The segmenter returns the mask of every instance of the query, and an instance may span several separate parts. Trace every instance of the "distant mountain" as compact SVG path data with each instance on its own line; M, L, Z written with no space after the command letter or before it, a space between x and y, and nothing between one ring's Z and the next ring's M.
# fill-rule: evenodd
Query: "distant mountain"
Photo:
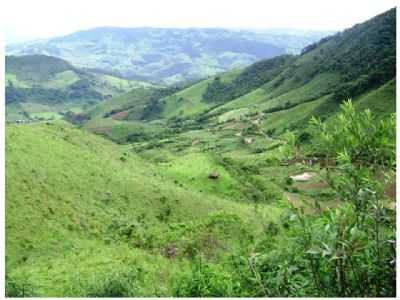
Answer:
M5 48L8 55L20 55L43 54L62 58L79 67L96 68L119 72L132 79L161 80L167 83L173 83L201 78L234 68L248 65L258 60L270 58L287 53L298 53L303 47L316 41L329 33L327 32L277 30L261 31L219 29L215 28L202 29L128 28L104 27L89 30L76 32L66 36L44 40L10 45Z
M242 69L236 69L205 79L166 97L158 99L147 97L147 103L144 97L137 98L134 91L99 104L100 109L88 112L92 119L91 128L95 128L94 121L95 117L103 119L97 123L104 125L104 118L130 121L136 119L141 121L168 120L176 123L176 128L182 128L187 121L196 129L208 124L213 127L238 122L255 122L266 130L272 130L281 133L288 129L293 130L304 129L313 114L327 119L337 111L341 102L352 97L357 107L369 108L379 116L395 112L396 48L396 10L392 9L365 22L305 47L300 55L284 55L270 59L262 60Z

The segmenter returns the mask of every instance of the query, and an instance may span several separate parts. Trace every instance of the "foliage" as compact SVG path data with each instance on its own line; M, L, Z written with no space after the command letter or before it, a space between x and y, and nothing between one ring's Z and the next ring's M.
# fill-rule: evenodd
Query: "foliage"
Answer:
M79 104L22 102L8 103L14 118L43 117L43 109L60 112L77 127L62 120L22 124L6 124L6 295L121 297L146 296L315 297L360 296L395 296L395 229L394 196L390 194L395 171L395 116L395 80L389 79L394 69L383 61L393 45L391 30L393 14L389 12L306 49L302 56L266 60L244 69L236 69L181 88L159 89L148 86L134 89L128 93L83 108ZM33 86L15 76L8 76L10 83L7 88L16 93L36 89L38 95L73 89L80 98L91 88L106 96L109 90L92 77L68 78L68 88L55 88L53 80L41 86ZM339 106L335 98L340 84L348 84L350 94L362 94ZM101 74L102 79L124 88L127 82ZM173 75L177 69L189 67L187 63L162 70L164 76ZM307 172L314 176L304 182L293 180L292 176ZM384 56L377 52L375 41L380 39L378 32L382 32ZM353 53L360 46L366 54L359 63ZM55 79L59 85L72 73L64 73ZM373 66L368 66L369 55L378 57ZM336 65L331 66L330 56L337 52ZM88 130L104 136L119 144L92 134ZM152 56L143 59L157 61L162 58ZM212 46L223 48L222 42L216 41ZM203 96L208 93L211 101L204 101ZM188 49L195 56L196 49ZM311 160L303 162L304 155ZM23 109L27 115L18 114Z
M5 62L5 67L8 73L14 74L22 80L42 81L49 80L53 76L59 73L69 70L73 70L73 66L66 61L55 57L44 55L26 55L24 56L7 56Z
M276 30L270 30L268 34L255 32L250 30L234 30L214 28L189 28L185 29L167 28L123 28L103 27L73 33L67 36L34 43L25 43L7 46L6 53L17 55L28 53L41 53L60 57L79 67L84 67L105 69L110 72L121 74L131 79L162 82L170 84L202 78L240 66L245 66L262 59L270 58L287 53L298 53L302 47L317 40L323 36L326 32L299 32Z
M369 110L357 114L350 100L341 106L342 112L331 122L332 129L314 118L312 122L320 132L323 148L319 150L325 154L327 159L335 158L338 165L334 170L334 176L328 171L325 179L345 205L314 220L306 217L301 210L298 216L303 238L301 242L308 260L316 289L319 296L372 296L395 295L395 260L394 239L395 227L394 214L383 207L384 195L384 187L393 175L395 164L395 117L391 116L376 123Z
M154 92L150 97L148 104L145 107L140 118L141 120L145 120L154 119L160 116L161 113L163 109L163 104L161 101L161 99L175 93L180 89L178 88L169 88L165 89L158 89L154 90Z
M5 296L8 297L16 297L20 298L27 297L33 297L35 296L34 289L30 282L25 278L19 278L17 279L10 276L6 276L5 285Z
M231 274L217 265L206 263L201 260L201 258L196 258L192 265L192 269L190 274L181 276L175 285L174 296L179 297L234 297L240 289L239 283L234 281Z
M133 267L126 270L110 270L105 274L95 274L90 279L78 280L70 289L66 291L67 295L95 298L100 297L136 297L140 296L140 287L139 280L141 280L141 270Z
M356 112L352 102L348 101L341 106L342 111L335 120L329 123L322 123L318 118L313 118L311 122L318 129L315 130L316 138L314 142L327 158L335 158L340 153L341 159L350 158L352 163L366 163L376 165L388 164L388 166L393 166L395 154L395 115L393 114L387 118L377 121L371 111L368 109L362 112Z
M231 82L221 82L220 77L216 76L212 82L208 84L207 88L203 95L203 101L208 102L226 102L239 97L259 87L265 83L271 80L283 70L288 65L294 60L294 56L286 55L258 62L246 68Z
M148 83L142 83L112 76L98 70L89 70L76 68L66 61L59 58L43 55L26 55L22 56L6 56L6 87L5 92L6 104L6 110L10 111L10 104L29 103L41 104L44 110L46 104L52 107L42 111L42 113L54 113L56 109L58 113L63 112L59 108L68 103L78 105L83 109L86 105L90 105L100 101L109 99L111 96L123 93L133 88L145 87L145 88L153 86ZM27 118L34 119L28 112ZM26 112L22 109L21 113Z

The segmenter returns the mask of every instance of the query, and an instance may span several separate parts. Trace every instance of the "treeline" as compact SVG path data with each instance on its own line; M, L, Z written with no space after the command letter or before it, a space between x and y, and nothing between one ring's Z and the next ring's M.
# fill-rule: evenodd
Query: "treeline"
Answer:
M387 12L372 19L362 24L353 27L305 48L303 54L307 53L313 50L318 49L313 53L314 61L317 61L314 67L319 69L318 73L327 72L341 74L341 83L333 89L334 98L339 101L354 97L368 90L383 84L395 77L396 73L396 10L392 9Z
M51 79L55 74L70 70L77 71L71 64L66 61L62 59L50 56L42 55L27 55L25 56L6 56L5 61L5 68L7 73L14 74L22 80L27 80L42 81Z
M182 88L176 87L170 87L172 88L154 89L154 90L151 94L148 102L143 111L140 119L143 120L148 120L153 119L158 117L163 110L163 104L162 99L179 91Z
M232 82L223 82L219 76L215 77L213 81L209 83L206 90L203 95L203 101L208 102L225 102L241 96L257 88L271 80L293 61L295 57L291 55L285 55L266 60L260 61L248 67L241 72L239 76L235 78Z
M306 84L320 74L327 73L340 75L339 82L320 92L325 94L332 93L335 100L340 101L357 96L394 78L396 73L396 12L394 8L364 23L329 37L324 38L319 41L304 48L300 56L282 56L256 63L248 67L236 78L231 82L225 82L218 76L208 85L203 97L203 101L222 103L232 100L250 92L271 80L277 78L275 86L279 86L284 81L290 82L290 86L294 87ZM280 74L279 79L275 76Z
M69 86L65 89L48 89L40 87L24 88L15 87L12 83L8 85L5 90L5 94L6 104L14 102L25 102L32 101L44 103L60 103L64 101L68 101L87 100L103 100L104 96L92 88L89 80L85 79L82 79Z

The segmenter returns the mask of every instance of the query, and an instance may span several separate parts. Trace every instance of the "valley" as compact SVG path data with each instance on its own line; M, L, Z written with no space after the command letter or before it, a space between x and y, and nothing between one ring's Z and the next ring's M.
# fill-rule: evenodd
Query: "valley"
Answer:
M10 46L10 55L6 57L6 294L11 297L391 297L396 294L395 246L396 96L396 9L392 9L361 24L328 36L317 34L293 45L277 45L273 35L265 35L247 44L236 39L249 39L250 33L235 34L221 30L221 36L232 41L232 47L261 51L242 64L243 53L231 56L232 63L199 72L185 67L170 73L146 63L143 69L130 69L121 57L112 71L110 62L99 63L94 56L104 41L85 49L78 38L110 37L116 34L140 40L140 31L103 28L41 42ZM212 32L191 30L193 36L202 35L195 49L203 59L210 60L206 49ZM154 36L165 38L165 31L147 29L143 42ZM141 59L155 54L144 47ZM178 31L169 30L177 41L182 39ZM67 45L74 45L78 50L66 53ZM152 78L141 76L154 67ZM118 59L116 53L109 51L106 57ZM269 52L257 43L268 43ZM170 55L162 46L158 51ZM165 58L152 58L163 63Z

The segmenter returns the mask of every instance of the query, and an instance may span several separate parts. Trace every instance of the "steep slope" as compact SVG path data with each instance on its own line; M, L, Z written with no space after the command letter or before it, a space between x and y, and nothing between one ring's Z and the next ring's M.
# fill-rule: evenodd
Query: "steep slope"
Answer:
M178 116L182 110L182 117L190 117L203 113L207 113L209 117L219 116L219 120L226 120L226 115L246 116L272 112L289 108L299 104L322 99L321 105L327 102L338 103L348 98L355 97L381 86L394 78L396 61L395 8L372 19L305 48L300 56L294 57L282 57L260 62L246 68L231 80L223 80L225 75L215 77L196 84L198 95L191 95L190 91L180 91L178 95L188 93L187 102L191 102L191 108L187 109L185 101L176 102L174 96L165 99L165 117ZM198 105L193 105L193 99L198 99ZM173 102L174 109L172 114L170 107ZM391 106L389 110L394 111L395 107Z
M328 34L324 32L276 31L271 30L266 32L238 31L223 29L197 29L127 28L103 27L74 33L70 35L37 42L12 45L7 47L7 53L15 55L44 54L60 57L80 67L98 68L120 72L135 79L147 79L162 81L169 83L196 79L231 69L236 66L244 66L263 58L269 58L286 53L299 52L301 48L315 41Z
M150 101L133 91L120 98L116 98L110 101L115 112L124 112L117 117L121 120L135 122L140 121L142 127L153 128L155 118L159 120L157 129L147 131L152 135L160 131L159 125L163 124L167 132L177 130L210 128L226 123L243 122L250 126L254 121L268 131L280 133L288 129L303 129L312 115L328 117L336 112L340 103L348 98L361 99L366 95L382 89L390 91L385 98L365 101L363 107L369 106L376 109L376 113L385 114L395 111L393 85L388 83L395 79L396 58L395 53L395 8L364 23L363 23L306 47L299 56L287 55L260 61L243 69L238 68L200 81L163 98L159 96ZM134 136L137 125L129 127L129 122L119 125L128 129L123 133L119 130L118 140L126 142L128 134ZM140 107L155 112L149 115L131 114L127 117L129 108ZM110 124L111 108L109 112L103 111L103 116L97 119L98 124ZM145 131L140 130L140 136L146 136ZM92 122L90 128L96 128L96 124ZM372 101L386 101L381 104ZM102 107L108 107L105 102Z
M114 97L108 101L104 101L88 108L85 112L81 114L86 121L84 123L84 128L107 137L116 142L122 142L133 141L138 137L159 133L163 130L162 123L158 122L151 123L147 122L143 122L143 120L151 120L160 116L161 110L160 99L172 93L178 89L175 88L137 88L127 93Z
M24 285L28 294L30 286L37 295L55 296L68 295L70 288L78 288L78 283L113 269L121 269L127 264L143 269L147 281L142 281L142 295L155 295L154 279L161 284L157 292L163 295L171 295L165 287L176 269L188 267L184 262L168 261L164 256L163 248L174 243L180 252L187 246L182 239L177 245L175 239L183 237L178 231L185 227L194 231L201 237L203 232L218 240L218 245L200 246L196 250L215 256L226 247L234 247L238 242L235 226L226 227L226 233L213 231L227 221L225 217L233 214L237 216L236 224L245 223L256 233L261 229L261 222L254 219L254 211L251 205L231 201L191 190L187 184L178 184L171 178L162 174L152 165L139 158L125 147L118 146L106 140L74 128L63 122L46 124L16 125L7 125L6 132L6 254L6 273L14 283ZM277 217L279 209L264 204L258 213L270 221ZM210 221L214 222L202 229L190 226ZM164 270L165 279L156 279L157 270ZM82 294L75 290L75 296ZM210 182L215 185L224 183Z

